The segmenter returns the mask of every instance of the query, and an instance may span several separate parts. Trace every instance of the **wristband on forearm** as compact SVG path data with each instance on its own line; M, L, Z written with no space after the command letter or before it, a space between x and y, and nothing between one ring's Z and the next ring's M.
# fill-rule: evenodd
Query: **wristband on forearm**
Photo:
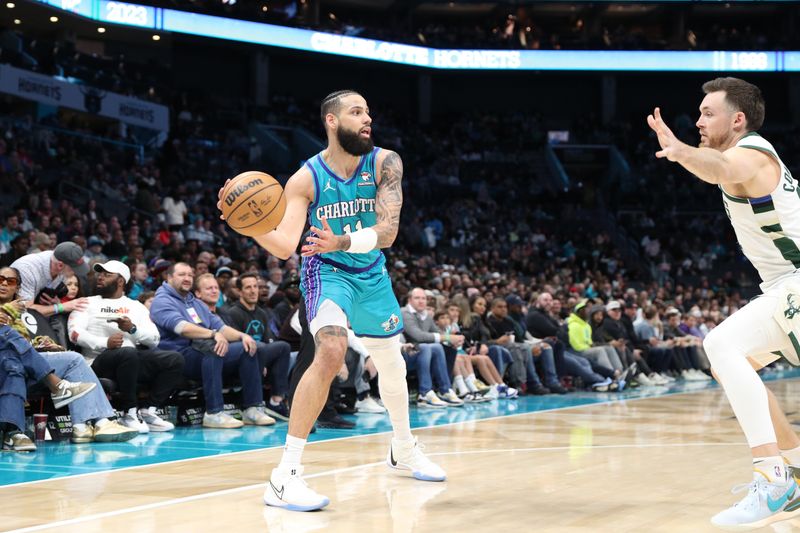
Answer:
M349 253L368 253L376 248L378 236L374 229L370 228L365 228L348 234L350 238L350 246L346 251Z

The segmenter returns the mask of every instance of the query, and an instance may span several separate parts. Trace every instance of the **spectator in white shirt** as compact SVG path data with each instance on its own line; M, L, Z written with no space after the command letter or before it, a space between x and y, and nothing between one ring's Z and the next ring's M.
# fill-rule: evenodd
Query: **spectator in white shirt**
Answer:
M188 213L188 209L182 199L181 199L185 192L184 187L179 187L176 192L169 195L163 200L162 207L165 213L166 222L171 231L178 231L183 227L185 218Z
M179 352L156 349L160 339L157 327L151 320L147 308L140 303L125 296L125 288L130 279L130 271L128 266L118 261L113 260L93 266L96 273L96 295L89 298L87 308L70 314L68 327L71 341L81 347L84 355L98 376L115 380L120 394L119 407L125 414L119 422L144 434L150 431L168 431L174 429L174 425L160 418L157 413L181 382L184 360ZM138 383L148 384L149 389L148 404L138 411Z

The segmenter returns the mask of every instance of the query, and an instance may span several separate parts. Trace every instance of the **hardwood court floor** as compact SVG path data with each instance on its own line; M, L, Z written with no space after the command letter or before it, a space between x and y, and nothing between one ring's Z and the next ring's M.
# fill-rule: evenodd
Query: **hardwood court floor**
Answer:
M564 532L713 532L708 519L740 497L729 494L731 486L751 479L747 447L720 388L700 392L496 418L416 430L428 451L449 473L446 483L425 483L389 474L383 463L388 436L383 434L312 443L306 448L306 478L313 487L333 500L327 510L314 513L295 513L264 507L260 497L270 468L280 457L281 449L269 449L5 487L0 488L0 529L61 532L253 532L435 532L492 530ZM800 409L797 379L768 383L788 412ZM800 531L800 519L772 527L779 532Z

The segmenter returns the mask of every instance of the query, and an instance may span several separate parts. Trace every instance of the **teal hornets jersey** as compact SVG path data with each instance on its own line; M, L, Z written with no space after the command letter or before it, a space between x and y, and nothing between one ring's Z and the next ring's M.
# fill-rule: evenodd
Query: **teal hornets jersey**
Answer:
M305 164L312 172L314 184L314 201L309 207L308 215L310 224L315 227L322 228L321 218L326 218L333 232L338 235L353 232L376 225L376 193L377 189L375 161L380 148L376 147L369 154L363 155L352 176L344 178L337 175L326 165L320 153L308 160ZM346 271L361 272L377 265L384 255L378 248L366 254L354 254L342 251L328 253L318 256L324 262Z

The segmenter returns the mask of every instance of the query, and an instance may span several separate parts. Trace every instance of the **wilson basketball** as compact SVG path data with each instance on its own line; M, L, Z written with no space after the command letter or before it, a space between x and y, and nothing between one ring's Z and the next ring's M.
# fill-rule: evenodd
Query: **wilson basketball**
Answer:
M256 171L248 171L238 175L229 182L223 191L222 200L222 212L229 226L238 233L248 236L256 236L264 234L276 228L284 216L286 205L286 201L283 188L273 177L265 173Z

